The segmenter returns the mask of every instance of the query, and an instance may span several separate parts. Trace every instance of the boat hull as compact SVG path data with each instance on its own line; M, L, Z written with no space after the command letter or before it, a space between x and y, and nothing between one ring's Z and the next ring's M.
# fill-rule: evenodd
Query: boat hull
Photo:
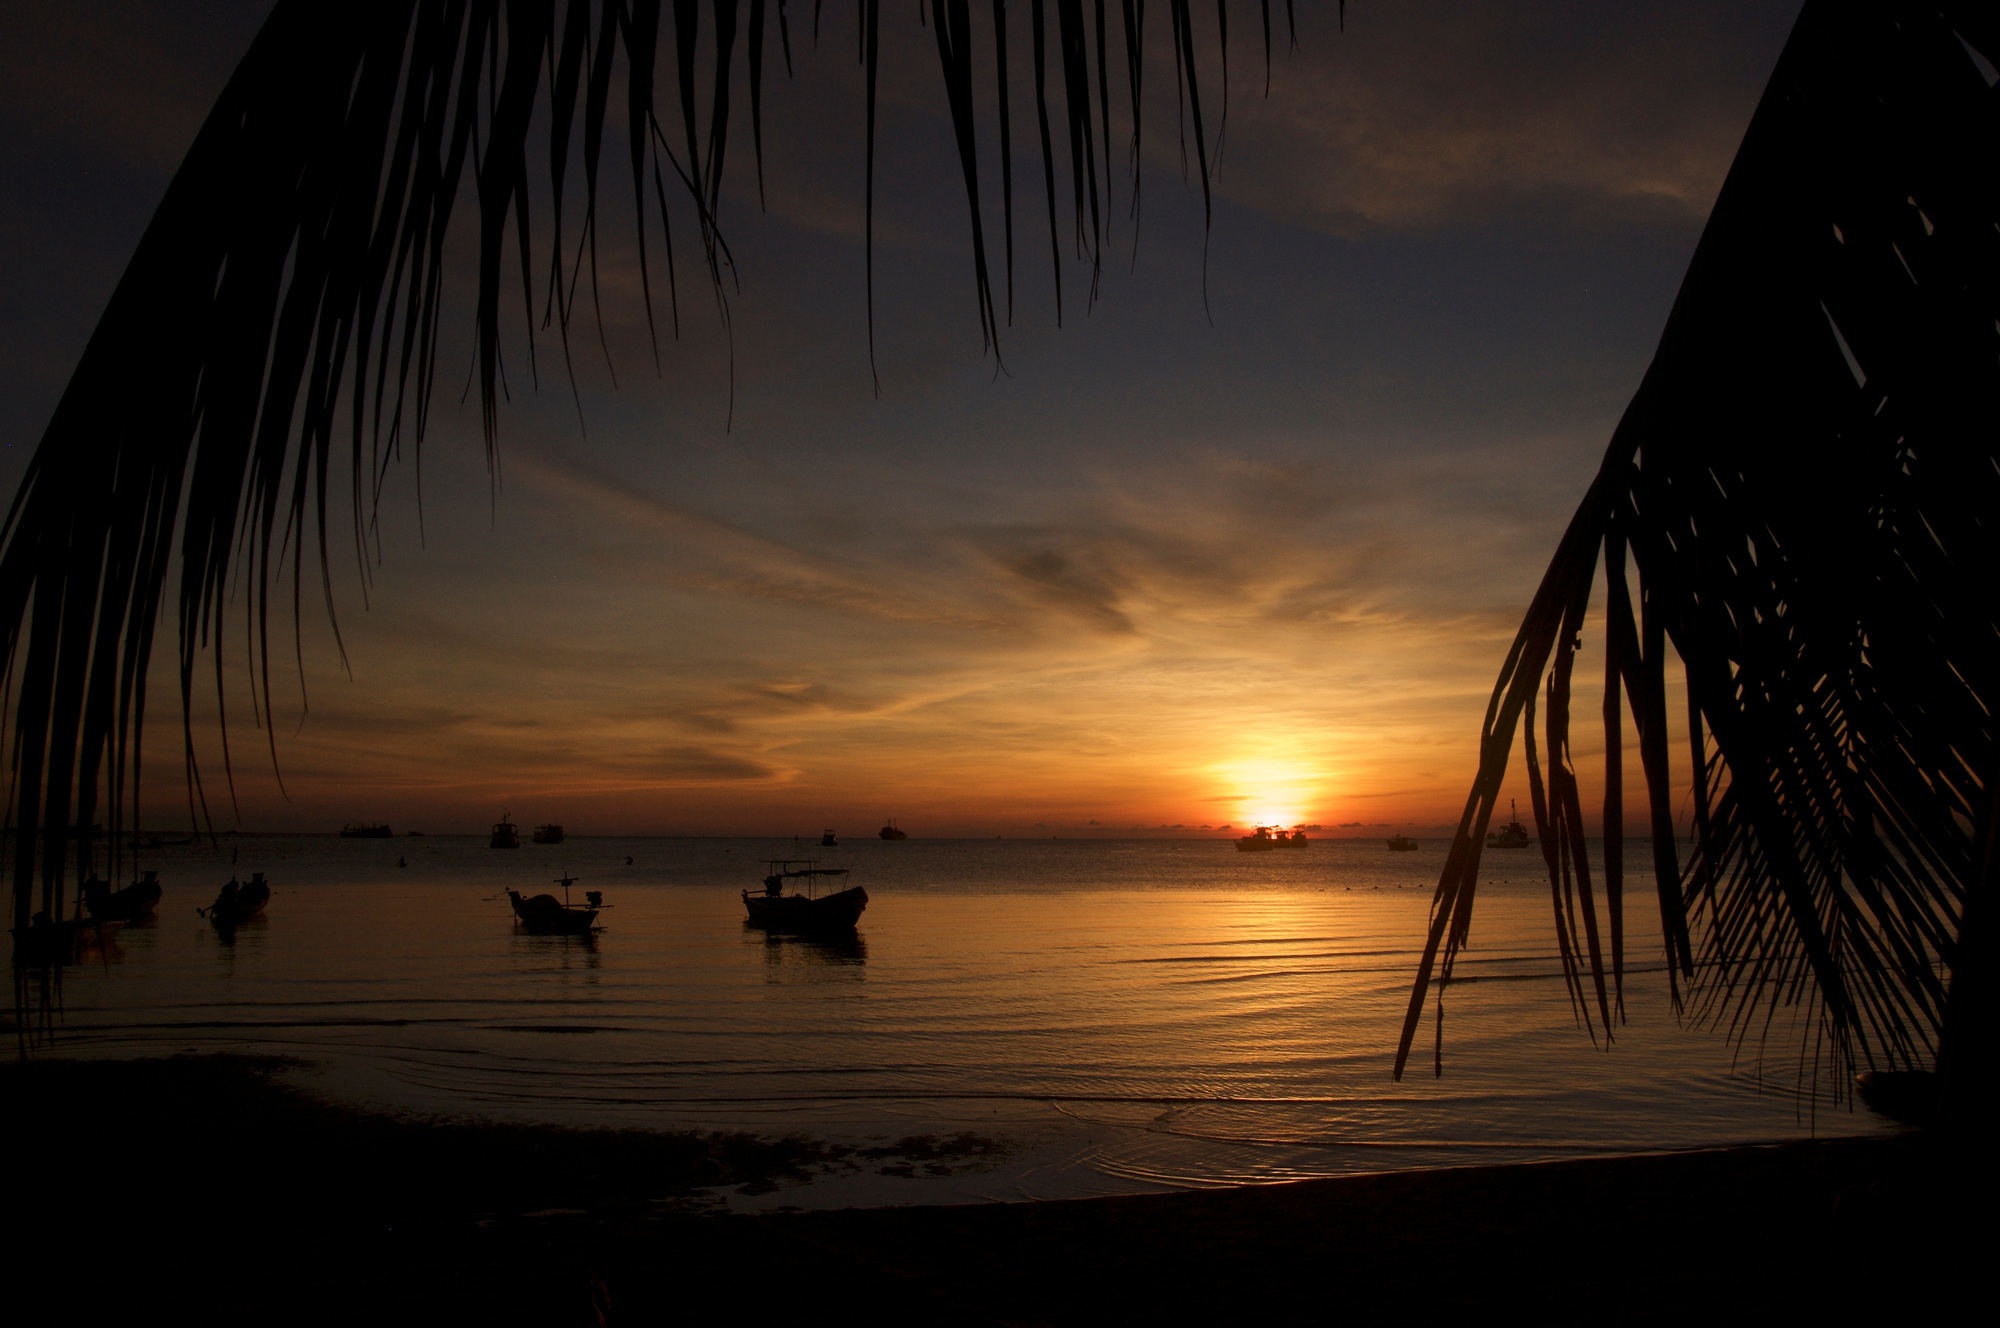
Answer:
M134 922L153 914L162 896L162 888L156 879L140 881L118 890L110 890L107 883L92 879L83 886L84 903L92 918L101 922Z
M518 923L527 933L541 935L588 935L594 930L598 910L594 908L567 906L550 894L525 897L509 889L508 897Z
M865 889L859 886L811 899L802 895L776 895L743 893L748 925L768 931L802 934L822 934L853 930L868 901Z
M236 889L226 886L206 912L211 923L221 929L230 930L263 915L271 893L268 883L257 879L245 883L230 882Z

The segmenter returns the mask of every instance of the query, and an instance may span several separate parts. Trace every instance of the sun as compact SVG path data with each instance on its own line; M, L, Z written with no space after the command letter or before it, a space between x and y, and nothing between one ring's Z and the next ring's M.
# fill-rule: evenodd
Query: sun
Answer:
M1227 797L1234 802L1241 825L1292 826L1304 820L1326 781L1322 773L1301 761L1291 758L1255 757L1222 763L1217 771L1230 791Z

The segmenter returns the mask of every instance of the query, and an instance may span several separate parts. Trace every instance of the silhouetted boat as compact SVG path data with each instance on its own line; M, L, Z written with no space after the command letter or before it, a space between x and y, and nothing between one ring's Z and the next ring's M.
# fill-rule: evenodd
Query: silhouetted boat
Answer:
M358 839L391 838L392 834L390 826L386 824L347 823L339 832L339 837L346 839Z
M834 830L829 828L823 831L822 838L820 842L822 847L837 847L838 842L836 834Z
M890 819L881 829L878 833L880 839L887 841L900 840L906 840L908 837L906 832L896 827L894 822Z
M1394 852L1412 852L1417 850L1419 843L1413 838L1399 833L1388 838L1387 843L1388 850Z
M519 849L520 839L517 827L511 822L510 813L503 811L503 816L492 828L489 840L489 847L496 849Z
M564 829L560 824L548 823L536 827L530 836L534 844L562 844L565 839Z
M846 888L825 896L817 896L812 889L819 879L847 877L848 869L819 867L816 860L770 860L762 894L742 891L748 925L769 931L805 934L823 934L852 930L867 903L867 894L862 887ZM784 883L789 880L802 880L807 886L807 894L784 894Z
M1256 852L1269 851L1276 848L1306 848L1309 842L1303 831L1296 831L1288 835L1280 828L1259 826L1250 834L1239 837L1236 841L1238 851Z
M1499 830L1491 832L1487 835L1486 847L1496 849L1520 849L1528 846L1534 841L1520 821L1516 804L1510 799L1510 822Z
M93 877L83 883L82 896L85 908L94 920L120 923L136 921L154 912L162 896L162 889L155 871L144 871L142 878L121 889L112 890L108 882Z
M525 897L510 888L506 892L517 921L526 932L541 935L587 935L594 931L597 914L607 906L602 903L602 892L593 890L585 893L586 905L575 905L569 901L570 888L577 878L566 875L556 881L564 891L561 901L547 893Z
M220 929L231 929L262 915L272 893L262 871L253 873L250 882L239 882L234 876L222 887L213 903L206 909L196 910Z

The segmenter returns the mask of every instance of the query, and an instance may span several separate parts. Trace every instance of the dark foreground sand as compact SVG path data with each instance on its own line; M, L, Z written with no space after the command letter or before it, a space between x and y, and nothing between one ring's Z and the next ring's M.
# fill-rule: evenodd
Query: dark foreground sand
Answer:
M10 1323L82 1322L591 1324L780 1323L1408 1323L1506 1316L1544 1322L1847 1322L1876 1307L1925 1314L1956 1289L1971 1231L1935 1196L1959 1189L1922 1136L1349 1178L1245 1189L1054 1203L733 1216L701 1210L710 1185L761 1185L847 1161L808 1141L561 1130L386 1118L333 1107L270 1082L275 1063L217 1056L148 1061L0 1065L0 1107L11 1159L6 1195ZM898 1166L978 1150L981 1140L905 1141Z

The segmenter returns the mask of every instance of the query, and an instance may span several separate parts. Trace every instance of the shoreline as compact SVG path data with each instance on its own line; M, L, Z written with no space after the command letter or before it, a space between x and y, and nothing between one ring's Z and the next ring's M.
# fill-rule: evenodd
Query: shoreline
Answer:
M878 1321L1057 1324L1123 1320L1313 1322L1373 1308L1414 1322L1510 1307L1556 1320L1612 1314L1624 1320L1842 1308L1896 1282L1919 1231L1933 1240L1938 1166L1922 1134L1344 1176L1250 1187L1036 1202L732 1214L714 1211L717 1187L781 1184L815 1166L860 1164L814 1139L582 1130L387 1116L334 1105L272 1080L291 1061L190 1055L151 1061L24 1061L0 1067L0 1108L17 1151L18 1267L38 1270L25 1291L65 1321L134 1322L170 1306L220 1323L279 1322L692 1323L780 1322L852 1308ZM859 1159L870 1165L952 1165L984 1146L979 1139L917 1136Z

